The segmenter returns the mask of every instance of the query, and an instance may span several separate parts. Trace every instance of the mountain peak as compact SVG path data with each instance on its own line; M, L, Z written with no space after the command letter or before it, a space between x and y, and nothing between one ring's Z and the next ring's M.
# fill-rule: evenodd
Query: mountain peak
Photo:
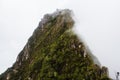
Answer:
M73 12L72 11L68 9L63 9L65 10L58 10L55 12L51 14L46 14L40 22L38 26L35 30L32 36L29 38L27 43L23 49L18 56L16 61L12 67L7 69L7 71L2 74L1 73L0 80L110 80L108 76L108 71L106 67L101 67L94 63L93 56L84 44L84 42L78 38L76 34L72 31L72 27L73 27L75 22L72 17Z

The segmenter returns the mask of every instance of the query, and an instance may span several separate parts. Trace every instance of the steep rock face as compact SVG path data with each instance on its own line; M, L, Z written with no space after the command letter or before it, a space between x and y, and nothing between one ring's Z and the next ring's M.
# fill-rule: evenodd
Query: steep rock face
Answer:
M51 14L46 14L43 18L39 24L39 25L32 35L29 39L23 50L22 50L18 56L16 61L12 67L7 69L7 71L2 74L1 73L0 80L110 80L108 76L108 72L106 67L101 67L94 63L94 61L92 58L94 57L86 47L82 41L83 40L79 40L72 30L72 26L73 27L75 22L71 16L73 12L67 9L66 9L64 10L57 10L55 13Z

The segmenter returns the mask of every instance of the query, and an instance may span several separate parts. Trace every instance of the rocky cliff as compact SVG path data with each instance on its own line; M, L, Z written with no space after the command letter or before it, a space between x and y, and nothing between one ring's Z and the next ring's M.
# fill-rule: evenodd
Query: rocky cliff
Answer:
M66 9L64 10L58 10L55 12L51 14L46 14L41 21L38 26L35 30L33 34L29 39L27 43L23 49L18 56L16 60L16 61L12 67L7 69L4 73L0 75L0 80L110 80L108 76L108 71L106 67L101 67L97 64L95 62L93 58L95 58L87 48L81 39L80 41L76 34L72 31L72 29L75 23L71 15L73 14L71 10Z

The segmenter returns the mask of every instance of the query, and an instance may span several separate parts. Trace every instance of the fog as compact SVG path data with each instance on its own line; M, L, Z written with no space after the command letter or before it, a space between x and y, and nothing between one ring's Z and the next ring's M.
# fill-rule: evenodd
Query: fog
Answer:
M120 26L120 14L120 5L119 7L120 1L118 0L78 0L51 0L0 0L0 73L4 72L4 71L14 63L18 54L22 49L26 43L28 39L32 34L34 30L38 25L39 22L44 14L53 12L57 9L62 9L67 8L72 9L75 15L76 22L75 27L75 29L78 35L84 39L87 44L94 55L98 58L102 65L106 66L109 68L110 76L113 77L115 76L115 72L120 71L120 63L119 65L120 57L119 59L120 53Z

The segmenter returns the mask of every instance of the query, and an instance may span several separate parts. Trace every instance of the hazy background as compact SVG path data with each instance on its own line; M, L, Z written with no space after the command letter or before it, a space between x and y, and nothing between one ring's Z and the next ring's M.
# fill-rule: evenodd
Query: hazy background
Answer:
M115 72L120 71L120 63L119 65L120 57L120 29L120 1L118 0L78 0L29 0L0 0L0 73L4 72L4 71L14 63L18 54L23 48L28 39L32 34L34 30L38 25L39 22L44 14L53 12L57 9L61 9L68 8L72 9L74 11L77 23L76 24L76 32L80 35L81 35L90 48L93 54L98 58L102 65L104 65L108 67L110 71L110 76L113 77L115 76Z

